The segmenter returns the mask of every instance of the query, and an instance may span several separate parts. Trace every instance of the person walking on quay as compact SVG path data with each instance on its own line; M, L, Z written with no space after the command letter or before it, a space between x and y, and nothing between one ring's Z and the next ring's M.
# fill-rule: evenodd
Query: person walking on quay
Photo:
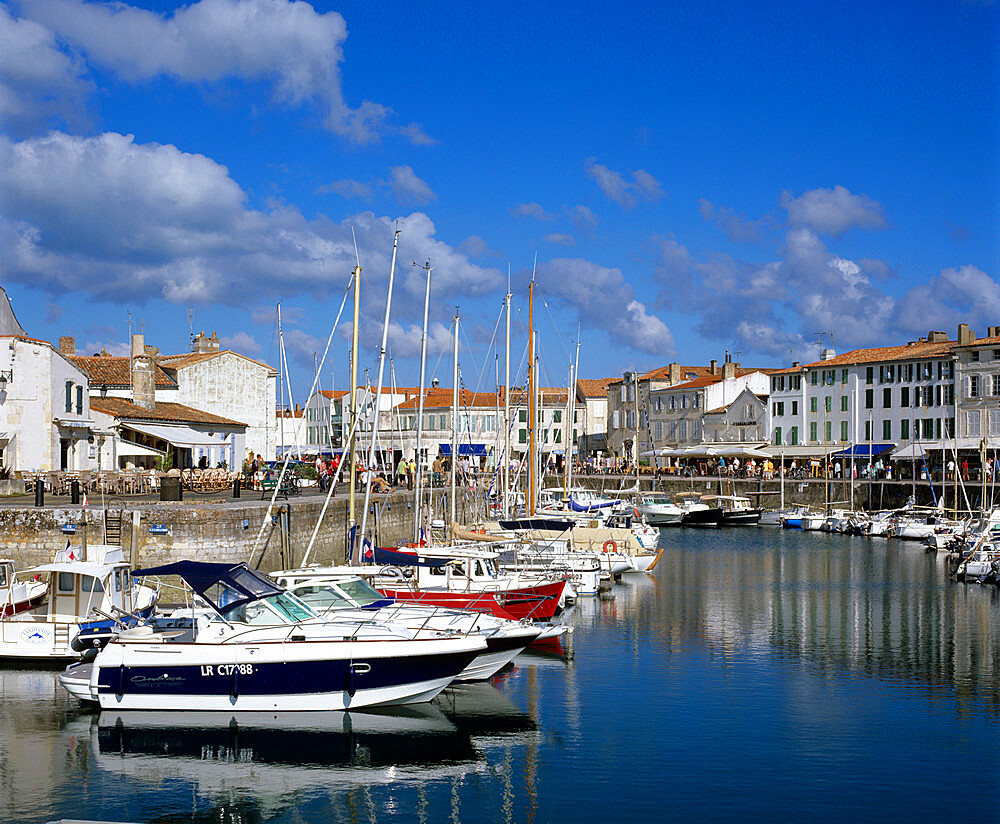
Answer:
M955 463L953 459L949 459L947 466L948 480L955 480Z
M967 481L969 480L969 467L967 459L963 459L961 464L962 480Z
M416 476L418 470L416 460L412 457L407 464L407 486L408 490L413 490Z
M402 487L406 480L407 470L407 461L401 456L396 469L396 486Z

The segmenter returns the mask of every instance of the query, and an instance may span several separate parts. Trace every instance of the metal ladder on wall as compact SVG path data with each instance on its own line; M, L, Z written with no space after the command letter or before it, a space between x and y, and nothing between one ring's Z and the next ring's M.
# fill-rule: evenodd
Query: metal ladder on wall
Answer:
M121 538L125 509L125 501L111 501L104 511L105 543L109 545L122 546Z

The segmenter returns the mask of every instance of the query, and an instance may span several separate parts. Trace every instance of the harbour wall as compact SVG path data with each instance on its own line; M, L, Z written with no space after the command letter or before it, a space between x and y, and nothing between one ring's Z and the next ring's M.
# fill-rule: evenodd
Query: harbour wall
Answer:
M306 495L278 501L268 517L268 502L253 498L210 500L187 499L181 502L114 502L107 509L112 523L121 522L121 545L128 559L137 567L154 566L184 559L233 563L243 561L268 571L300 564L323 507L324 496ZM19 570L50 562L56 551L67 546L82 548L85 533L88 544L104 543L105 515L101 508L0 506L0 557L13 558ZM813 479L785 481L785 504L822 508L826 502L838 507L876 510L900 507L914 494L918 505L929 506L941 501L941 487L905 481L854 482L852 508L850 482ZM393 545L413 539L412 493L400 490L387 496L373 496L367 523L376 523L378 544ZM346 496L333 497L318 531L309 562L343 563L346 557L348 509ZM724 479L723 493L745 496L767 508L779 507L781 482L755 479ZM643 478L640 483L641 491L720 493L717 478ZM633 484L634 477L587 475L574 478L574 484L610 493ZM449 521L448 493L444 490L432 490L432 517ZM469 522L473 517L470 497L460 492L457 501L458 521ZM981 487L973 482L966 487L971 507L978 507ZM554 487L562 483L560 478L547 477L541 486ZM954 488L949 484L946 501L948 508L954 507ZM960 510L967 508L959 490ZM358 502L357 518L360 522L362 502Z
M185 500L181 502L114 502L106 509L112 526L121 519L121 542L126 558L136 567L151 567L183 559L232 563L244 561L266 571L295 566L301 562L323 508L324 496L311 495L278 500L268 517L266 500ZM104 543L105 513L100 508L7 506L0 508L0 556L14 559L18 570L52 562L56 551L69 546L82 551L85 539L88 545ZM374 522L379 544L390 545L413 540L413 493L402 491L372 498L368 519L369 530ZM344 563L346 554L348 513L347 498L342 496L332 498L317 534L309 562ZM432 491L432 518L450 519L447 491ZM458 519L463 522L469 518L469 501L460 493L457 502ZM355 517L361 522L363 502L359 500Z

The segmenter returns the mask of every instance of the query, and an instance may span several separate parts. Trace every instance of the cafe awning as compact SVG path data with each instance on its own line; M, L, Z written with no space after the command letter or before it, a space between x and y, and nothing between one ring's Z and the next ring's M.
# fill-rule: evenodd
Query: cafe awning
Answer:
M962 438L942 440L933 440L914 442L896 449L892 454L892 459L907 460L919 459L925 456L940 455L943 451L947 454L951 454L956 451L978 451L982 448L983 438L967 438ZM987 439L987 448L990 452L1000 450L1000 439Z
M179 425L141 424L128 422L122 424L130 429L166 441L174 445L185 448L196 447L221 447L226 445L224 440L193 429L186 426Z
M851 447L834 453L829 457L838 457L842 458L857 457L866 457L875 456L894 448L895 444L891 443L876 443L874 444L866 443L864 444L855 444Z
M460 443L458 446L458 456L471 456L486 457L489 453L489 447L483 443ZM441 443L440 448L443 456L450 456L452 453L452 443Z
M123 457L136 456L150 456L159 457L163 455L163 452L144 446L126 441L119 440L116 449L116 454Z

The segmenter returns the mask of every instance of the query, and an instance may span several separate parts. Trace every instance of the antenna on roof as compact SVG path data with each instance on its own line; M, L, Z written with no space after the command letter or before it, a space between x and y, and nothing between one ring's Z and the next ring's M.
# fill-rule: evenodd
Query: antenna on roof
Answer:
M193 331L193 305L189 305L187 308L187 318L189 323L189 327L190 339L193 343L195 337Z

